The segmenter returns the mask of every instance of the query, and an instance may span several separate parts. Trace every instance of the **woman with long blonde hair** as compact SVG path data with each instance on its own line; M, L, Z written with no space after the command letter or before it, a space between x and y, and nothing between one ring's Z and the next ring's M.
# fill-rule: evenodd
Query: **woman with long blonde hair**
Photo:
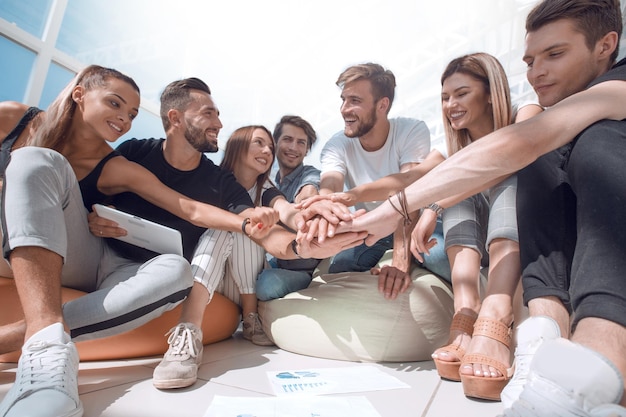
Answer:
M455 313L451 325L448 345L437 349L432 355L441 378L463 382L464 393L468 396L499 401L501 391L511 376L509 364L514 294L521 276L516 214L516 176L511 176L482 193L471 196L453 205L458 198L439 201L425 209L413 233L414 252L428 252L429 241L437 216L441 214L443 219L446 252L450 261ZM451 60L442 75L442 108L444 127L446 134L446 149L437 149L441 161L482 137L513 122L514 118L507 78L504 70L496 58L486 53L474 53ZM486 297L481 301L480 292L481 268L489 266ZM533 116L539 109L537 105L523 109L524 115L518 113L516 121Z

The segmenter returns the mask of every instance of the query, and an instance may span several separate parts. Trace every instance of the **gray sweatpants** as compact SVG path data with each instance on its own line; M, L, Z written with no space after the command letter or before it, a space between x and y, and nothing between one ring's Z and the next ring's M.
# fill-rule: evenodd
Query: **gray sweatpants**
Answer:
M174 307L184 299L193 283L190 265L184 258L177 255L160 255L143 264L132 262L118 256L106 245L105 240L94 236L88 231L87 214L75 175L69 163L61 154L49 149L25 146L12 152L4 183L3 213L6 238L4 248L4 255L7 260L11 251L18 247L32 246L45 248L60 255L64 261L61 280L63 286L87 292L84 296L66 303L63 307L64 318L71 331L71 337L77 341L112 335L140 326Z

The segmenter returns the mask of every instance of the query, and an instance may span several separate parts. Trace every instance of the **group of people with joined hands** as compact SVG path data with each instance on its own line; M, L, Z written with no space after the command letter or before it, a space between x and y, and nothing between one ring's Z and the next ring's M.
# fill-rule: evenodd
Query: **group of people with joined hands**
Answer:
M626 146L626 64L616 59L623 26L618 0L542 0L527 15L525 62L540 105L512 105L505 70L492 55L477 52L452 60L443 72L441 96L446 145L432 150L427 127L419 120L387 117L394 99L395 77L378 64L353 65L339 76L345 129L329 140L322 152L321 172L302 165L302 160L317 138L309 123L295 116L285 116L272 132L260 124L238 128L228 139L221 168L213 164L203 153L216 151L221 122L208 85L194 77L169 83L161 97L161 113L166 139L128 140L114 150L108 144L128 131L139 108L139 89L132 79L117 71L93 65L80 72L44 114L17 103L0 103L4 254L9 260L26 319L0 327L0 352L23 348L15 383L0 405L0 416L82 416L76 381L78 357L72 341L100 337L134 328L183 302L180 323L169 332L169 348L154 374L154 386L164 389L193 385L202 353L202 312L217 290L242 306L244 336L258 344L273 343L262 330L257 311L257 287L267 300L307 286L318 260L333 256L329 272L371 270L385 251L393 248L393 264L378 270L379 290L389 300L410 287L411 251L420 264L452 282L454 309L448 344L432 353L440 377L461 382L466 396L504 401L504 416L626 416L623 378L626 374L626 293L623 250L626 246L623 212ZM155 255L107 238L126 233L111 222L88 213L95 202L109 205L181 230L185 255ZM514 294L520 278L531 317L519 324L513 363ZM60 285L84 290L88 295L61 306ZM478 293L480 271L488 265L488 280L484 298ZM278 148L280 170L274 185L268 178ZM278 268L264 269L266 252L274 257ZM289 263L300 273L291 283Z

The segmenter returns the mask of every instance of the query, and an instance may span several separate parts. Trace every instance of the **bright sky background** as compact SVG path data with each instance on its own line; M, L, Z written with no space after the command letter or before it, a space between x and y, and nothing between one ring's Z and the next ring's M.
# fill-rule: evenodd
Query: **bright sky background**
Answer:
M427 122L435 140L440 134L439 76L450 59L470 52L485 51L497 56L510 74L512 86L521 93L529 89L524 83L524 66L521 60L524 36L523 21L534 0L449 0L445 1L399 0L319 0L312 1L254 0L223 1L207 0L109 0L70 0L69 8L75 11L76 24L84 27L75 34L94 40L77 55L81 61L99 63L121 69L136 79L144 96L143 104L153 111L158 111L158 94L167 83L177 78L196 76L207 82L221 111L224 127L220 136L221 145L235 128L248 124L262 124L271 129L283 114L297 114L310 121L318 133L319 141L306 161L316 163L323 143L342 127L337 76L349 65L364 62L377 62L393 71L397 79L396 99L390 116L416 117ZM68 37L68 42L81 42L75 37Z
M283 114L297 114L307 119L317 131L319 140L305 162L317 165L324 142L344 126L338 109L341 105L336 79L345 68L355 63L376 62L393 71L397 79L396 98L389 116L414 117L425 121L431 132L433 144L438 144L443 138L440 104L440 75L449 61L464 54L481 51L497 56L507 71L514 101L533 99L533 94L525 78L525 66L521 59L524 49L524 20L536 0L143 0L68 0L55 48L68 57L65 62L78 62L68 67L75 71L88 64L98 64L118 69L133 77L142 89L142 110L128 137L163 137L163 131L158 116L158 98L165 85L176 79L195 76L207 82L221 111L224 127L220 136L221 147L235 128L250 124L263 124L271 130ZM8 0L4 8L16 21L34 11L20 0ZM68 81L72 73L60 71L59 85ZM30 0L45 5L49 0ZM221 153L212 158L219 163Z

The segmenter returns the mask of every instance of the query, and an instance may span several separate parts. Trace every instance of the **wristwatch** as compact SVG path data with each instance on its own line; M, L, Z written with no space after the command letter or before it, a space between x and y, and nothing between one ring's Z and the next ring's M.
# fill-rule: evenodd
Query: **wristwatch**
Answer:
M435 203L432 203L425 207L433 211L438 215L436 216L440 216L444 210L444 208Z

